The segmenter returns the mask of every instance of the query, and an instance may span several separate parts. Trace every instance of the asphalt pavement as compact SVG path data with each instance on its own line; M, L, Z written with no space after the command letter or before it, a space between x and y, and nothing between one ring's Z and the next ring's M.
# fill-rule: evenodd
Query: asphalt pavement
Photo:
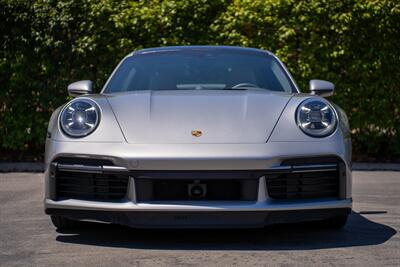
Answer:
M252 230L137 230L119 226L99 224L88 224L86 228L77 231L57 232L43 211L42 201L43 195L43 173L0 173L0 266L226 266L400 266L400 240L398 232L400 228L400 172L384 171L375 172L357 171L353 173L353 189L354 211L344 229L338 231L318 229L308 225L284 225L268 227L264 229Z

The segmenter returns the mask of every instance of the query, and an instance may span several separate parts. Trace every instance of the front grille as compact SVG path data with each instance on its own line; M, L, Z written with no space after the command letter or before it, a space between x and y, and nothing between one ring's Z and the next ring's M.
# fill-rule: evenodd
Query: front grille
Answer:
M182 171L172 172L166 171L164 172L157 172L141 173L134 176L135 180L136 196L138 202L155 201L183 201L188 200L193 201L204 200L227 201L254 201L257 199L258 187L258 178L247 172L243 173L199 171L188 172ZM191 188L198 185L205 191L204 195L196 196L190 193Z
M295 173L288 173L269 175L266 176L266 183L269 196L274 199L305 199L339 197L339 172L337 168L336 170L324 171L303 172Z
M188 195L188 185L193 183L193 181L187 180L169 180L165 181L161 180L154 180L153 183L154 196L154 200L187 200L193 198ZM201 184L206 185L206 193L203 197L199 197L200 199L207 200L240 200L240 181L228 180L210 180L208 181L202 181Z
M128 181L128 175L114 174L87 173L81 172L57 171L55 176L56 184L56 194L57 198L79 199L84 200L92 200L115 201L124 199L127 195Z
M219 201L226 200L224 201L245 200L252 201L256 200L257 190L257 185L256 181L222 180L208 180L198 181L198 184L204 185L205 192L204 196L197 197L190 195L189 191L190 185L197 185L191 180L138 180L136 183L136 189L138 201L143 201L147 200L158 201L170 200L174 201L191 200L214 200ZM251 183L250 187L252 187L251 192L247 192L247 197L245 192L243 192L243 183Z
M76 199L102 201L122 201L128 199L128 182L136 192L129 192L129 200L134 195L138 202L165 201L194 201L198 200L225 201L256 201L258 197L259 178L265 176L268 195L270 199L300 199L333 198L344 199L346 195L346 165L341 159L333 157L321 157L319 158L293 159L283 161L279 167L266 170L218 171L148 171L144 170L130 171L123 167L116 166L109 160L61 158L51 164L49 172L50 180L50 197L55 200L66 199ZM207 191L203 194L195 195L191 191L194 186L198 192ZM129 183L130 179L134 181L134 185Z

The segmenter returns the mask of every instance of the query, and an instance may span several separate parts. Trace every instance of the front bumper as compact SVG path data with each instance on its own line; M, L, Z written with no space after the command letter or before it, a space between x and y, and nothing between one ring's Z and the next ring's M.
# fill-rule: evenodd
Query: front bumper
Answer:
M129 226L137 228L259 228L270 224L289 223L293 223L323 220L338 216L348 215L352 210L349 208L316 209L294 210L264 211L229 211L209 212L205 211L201 212L186 211L158 212L124 211L112 211L84 210L74 209L70 210L47 208L46 213L50 215L58 215L77 220L87 220L112 223Z
M47 214L64 216L76 219L91 220L122 224L137 227L255 227L276 223L323 219L349 212L352 206L351 195L351 172L346 150L342 144L322 142L272 142L264 144L249 144L243 145L229 144L207 145L197 144L175 145L134 145L123 143L96 143L62 142L48 140L46 150L46 168L45 209ZM117 202L98 201L71 199L57 199L54 195L54 180L51 176L55 168L73 169L73 171L111 173L133 173L145 170L171 170L218 171L229 170L233 172L247 170L260 172L256 201L154 201L138 202L136 198L134 176L129 178L128 191L125 199ZM311 171L329 167L321 163L315 164L309 163L305 166L281 166L285 160L296 158L314 158L322 156L332 156L341 159L343 175L340 185L340 198L331 198L283 200L271 199L266 189L266 174L278 172ZM102 159L111 161L114 166L90 166L71 164L52 165L59 157L68 157L78 159Z

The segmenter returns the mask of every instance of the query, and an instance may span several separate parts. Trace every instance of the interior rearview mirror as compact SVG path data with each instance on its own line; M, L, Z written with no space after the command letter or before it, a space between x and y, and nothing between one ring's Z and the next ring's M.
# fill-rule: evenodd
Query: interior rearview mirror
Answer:
M312 94L319 95L323 97L328 97L332 95L333 95L335 86L334 85L334 84L328 81L322 80L310 80L309 85L309 89L311 93Z
M74 96L75 97L81 95L88 94L92 93L92 81L88 80L82 80L69 84L68 87L68 92L70 96Z

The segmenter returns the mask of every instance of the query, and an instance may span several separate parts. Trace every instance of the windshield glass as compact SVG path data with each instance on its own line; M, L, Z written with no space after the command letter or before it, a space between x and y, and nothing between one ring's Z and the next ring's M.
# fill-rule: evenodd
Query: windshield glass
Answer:
M138 54L125 58L116 71L104 89L104 93L110 93L141 90L231 90L236 89L241 90L258 89L262 89L285 92L296 92L295 88L284 70L276 59L266 53L259 53L246 51L204 50L191 50L158 51Z

